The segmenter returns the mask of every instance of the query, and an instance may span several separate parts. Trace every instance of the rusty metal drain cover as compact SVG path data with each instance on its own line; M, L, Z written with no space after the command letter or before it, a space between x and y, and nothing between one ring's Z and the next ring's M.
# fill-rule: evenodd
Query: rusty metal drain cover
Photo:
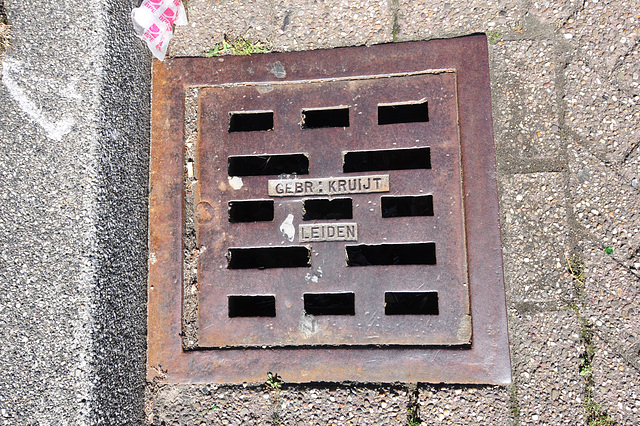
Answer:
M170 382L262 382L267 371L276 371L290 382L331 381L509 383L510 376L498 214L486 37L472 36L456 39L321 51L239 57L177 59L154 63L150 213L149 335L148 376L161 376Z

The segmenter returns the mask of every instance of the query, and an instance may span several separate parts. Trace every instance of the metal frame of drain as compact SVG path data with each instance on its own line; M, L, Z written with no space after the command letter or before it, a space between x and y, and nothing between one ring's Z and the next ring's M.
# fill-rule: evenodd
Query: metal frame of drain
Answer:
M335 381L392 382L507 383L511 381L499 226L486 36L478 35L454 39L308 52L217 58L180 58L154 63L151 156L148 376L174 383L208 382L229 383L262 381L266 371L276 371L289 382ZM190 344L184 339L183 290L185 203L192 203L199 253L197 277L197 315ZM198 138L191 198L184 196L185 91L198 88ZM335 200L335 218L312 217ZM280 225L291 225L296 237L280 232ZM389 169L389 161L408 166ZM241 175L242 187L232 185Z

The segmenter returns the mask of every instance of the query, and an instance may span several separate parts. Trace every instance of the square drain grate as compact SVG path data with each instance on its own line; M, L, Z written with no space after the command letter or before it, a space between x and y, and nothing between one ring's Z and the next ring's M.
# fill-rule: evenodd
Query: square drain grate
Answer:
M149 333L148 374L174 382L261 382L266 371L276 371L290 382L329 381L412 381L472 383L509 383L510 375L499 228L486 37L472 36L457 39L309 52L216 58L183 58L154 63L150 213Z

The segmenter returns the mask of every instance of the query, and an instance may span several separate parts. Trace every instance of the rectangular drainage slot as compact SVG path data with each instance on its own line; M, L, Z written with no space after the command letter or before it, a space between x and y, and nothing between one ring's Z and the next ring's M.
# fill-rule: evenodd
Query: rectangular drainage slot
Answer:
M278 268L311 267L311 249L304 246L292 246L290 247L267 247L245 248L229 248L227 253L228 269L255 269Z
M354 293L306 293L303 295L304 299L304 309L307 314L314 315L355 315L355 310Z
M360 245L346 246L347 262L347 266L393 265L415 265L426 264L431 265L436 264L436 246L432 241L427 243L412 243L390 244L368 245Z
M275 295L230 295L228 298L228 315L230 318L239 317L276 317Z
M423 195L421 196L381 196L381 209L383 218L421 216L433 216L433 195Z
M429 147L363 151L349 151L343 153L343 170L345 173L354 172L379 171L417 169L429 169L431 168Z
M336 199L308 199L303 201L303 220L325 220L348 219L352 219L352 198L338 198Z
M229 112L229 126L228 131L233 132L269 131L274 129L274 115L273 111L249 111L245 112Z
M300 112L302 117L301 126L304 129L319 128L344 127L349 127L349 107L337 107L335 108L309 109L304 109Z
M400 103L388 104L378 104L378 124L382 125L403 123L424 122L428 122L428 106L427 101L419 101L415 102Z
M438 300L438 293L434 291L429 292L385 292L385 315L439 315Z
M229 222L233 223L248 222L271 221L274 219L274 204L273 200L235 200L228 202L228 206Z
M300 153L298 154L255 155L243 156L232 156L228 158L228 176L258 176L269 175L292 174L309 174L309 159L307 155Z

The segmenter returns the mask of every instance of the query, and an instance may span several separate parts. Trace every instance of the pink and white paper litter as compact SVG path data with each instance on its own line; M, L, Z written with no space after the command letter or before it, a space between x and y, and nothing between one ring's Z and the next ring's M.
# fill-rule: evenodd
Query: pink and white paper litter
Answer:
M173 25L185 25L187 22L186 13L181 0L144 0L140 7L133 9L132 14L132 19L135 33L140 38L146 42L153 55L158 59L162 61L166 54L168 44L173 35Z

